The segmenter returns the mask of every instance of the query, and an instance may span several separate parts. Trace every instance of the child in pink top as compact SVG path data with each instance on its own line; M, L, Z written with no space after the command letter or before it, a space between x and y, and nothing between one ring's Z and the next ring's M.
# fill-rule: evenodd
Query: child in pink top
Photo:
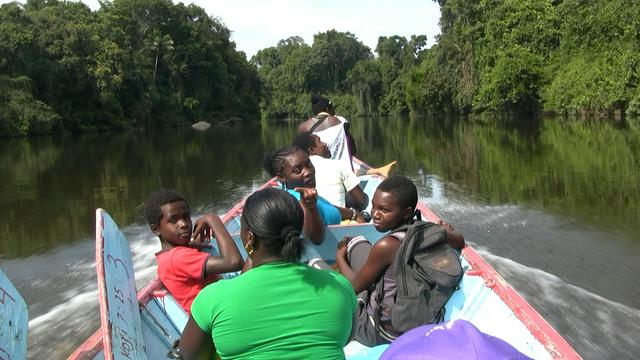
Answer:
M159 238L162 250L156 254L159 277L167 289L186 312L190 314L191 303L200 290L209 284L219 279L217 274L241 270L243 264L243 260L233 240L219 217L212 214L208 214L197 220L193 229L189 206L184 198L174 190L162 189L152 194L146 203L145 215L152 231ZM198 250L210 241L211 236L215 237L219 249L220 257Z

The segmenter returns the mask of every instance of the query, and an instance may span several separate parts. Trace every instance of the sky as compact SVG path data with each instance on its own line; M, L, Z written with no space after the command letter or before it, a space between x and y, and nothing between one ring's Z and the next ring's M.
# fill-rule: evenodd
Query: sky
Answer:
M374 51L379 36L401 35L408 38L412 35L427 35L429 47L435 43L435 36L440 33L438 24L440 13L438 4L432 0L254 0L196 0L192 2L205 9L207 13L220 19L232 32L232 39L236 44L237 49L245 52L249 58L263 48L275 46L279 40L297 35L302 37L308 45L313 44L313 34L333 29L354 34L362 42ZM97 10L99 6L98 0L83 0L92 10ZM1 4L10 0L0 0Z

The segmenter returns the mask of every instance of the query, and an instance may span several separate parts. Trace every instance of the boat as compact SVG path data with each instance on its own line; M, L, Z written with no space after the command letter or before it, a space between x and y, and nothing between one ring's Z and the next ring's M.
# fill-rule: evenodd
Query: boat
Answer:
M28 308L24 300L15 287L3 271L0 269L0 359L4 360L19 359L26 359L27 351L28 325Z
M170 348L179 337L187 321L187 316L157 277L136 292L132 258L127 240L107 212L101 209L96 209L96 264L98 276L101 327L70 356L69 360L92 359L165 359ZM470 322L486 334L498 337L533 359L580 359L579 355L537 311L528 303L469 245L461 251L461 262L465 271L459 287L445 306L445 321L463 319ZM320 258L330 260L334 258L337 242L345 236L363 235L368 239L376 240L382 235L370 224L328 225L323 244L309 246L305 255L305 259ZM228 211L221 219L236 243L243 257L247 256L239 236L243 200ZM381 345L371 348L351 340L344 348L346 359L378 359L388 345ZM371 197L383 177L376 175L360 176L362 189ZM440 220L437 215L420 202L418 206L424 220L435 222ZM370 170L368 165L354 158L354 166ZM275 179L271 179L259 188L275 186ZM239 274L224 274L223 278L236 276ZM216 252L215 245L210 251Z

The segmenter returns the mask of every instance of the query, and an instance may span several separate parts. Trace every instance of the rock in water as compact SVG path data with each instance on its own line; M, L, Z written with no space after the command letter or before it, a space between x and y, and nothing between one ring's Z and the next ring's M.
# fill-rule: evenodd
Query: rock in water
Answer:
M193 124L192 127L194 130L203 131L204 131L210 128L211 126L211 124L205 121L200 121L198 122Z

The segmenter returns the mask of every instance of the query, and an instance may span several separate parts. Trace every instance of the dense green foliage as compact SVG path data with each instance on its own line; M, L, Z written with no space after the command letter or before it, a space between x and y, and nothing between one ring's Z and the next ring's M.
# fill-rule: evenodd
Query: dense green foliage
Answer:
M58 116L51 108L42 102L35 99L31 93L31 82L29 78L23 76L12 78L0 75L0 136L12 135L43 134L51 132L52 128L58 121Z
M262 51L252 59L260 68L260 75L269 89L262 101L263 117L304 116L309 114L308 93L323 92L334 98L346 98L349 108L337 111L353 115L423 113L445 113L495 112L511 114L533 114L541 110L571 114L609 115L616 111L632 114L640 113L640 1L626 0L437 0L441 7L440 34L433 48L425 49L426 36L413 36L409 39L400 36L380 37L376 49L376 57L362 52L363 46L343 46L339 44L358 42L351 34L332 31L318 34L310 47L297 38L293 52L288 41ZM332 61L339 61L341 65L353 64L346 72L331 72L335 77L325 76ZM341 51L331 53L318 42L318 36L330 42ZM322 87L315 80L322 75ZM280 103L289 104L286 110ZM267 62L276 57L278 62Z
M300 37L293 37L280 41L276 46L260 50L251 60L257 67L264 86L261 104L262 116L267 119L276 119L307 116L311 113L310 94L323 94L330 97L340 113L348 115L407 113L408 109L405 98L405 84L410 70L418 64L419 55L426 44L426 36L413 36L408 40L402 36L380 37L376 51L379 56L374 58L371 50L350 33L332 30L314 35L314 43L309 47Z
M605 115L618 111L634 114L640 111L640 50L640 3L632 0L507 0L501 1L479 0L439 0L441 7L441 31L435 56L426 59L432 64L423 67L437 69L433 73L442 88L423 83L422 97L446 99L441 109L451 109L458 113L478 112L487 110L501 112L533 112L541 110L573 114L577 113Z
M359 61L372 57L370 49L356 39L353 34L339 32L333 30L316 34L312 46L305 44L303 39L297 36L282 40L274 47L267 48L259 51L250 61L258 67L258 72L264 85L261 107L263 118L278 118L297 117L307 115L311 113L310 94L315 93L330 94L333 101L340 108L354 109L353 99L347 91L348 87L345 81L348 71L354 67Z
M172 4L171 0L118 0L101 2L101 10L93 12L83 3L51 0L28 0L25 6L15 3L0 6L0 82L0 135L48 133L55 129L60 130L109 129L113 128L179 126L202 120L212 121L234 117L258 119L259 115L258 101L260 85L256 70L230 40L230 31L219 21L206 14L203 9L194 5Z
M374 53L351 33L332 30L316 34L311 46L295 35L257 53L249 62L230 40L230 29L195 5L172 4L171 0L117 0L101 2L101 9L94 12L81 3L52 0L28 0L25 6L16 3L1 5L0 19L0 135L38 134L61 130L110 129L117 128L179 126L202 120L212 121L230 118L257 119L261 113L263 119L304 118L310 114L310 94L324 94L332 99L339 113L347 116L443 113L499 112L509 114L533 114L542 111L578 114L640 113L640 1L625 0L437 0L441 8L440 33L434 46L426 50L426 36L380 36Z

